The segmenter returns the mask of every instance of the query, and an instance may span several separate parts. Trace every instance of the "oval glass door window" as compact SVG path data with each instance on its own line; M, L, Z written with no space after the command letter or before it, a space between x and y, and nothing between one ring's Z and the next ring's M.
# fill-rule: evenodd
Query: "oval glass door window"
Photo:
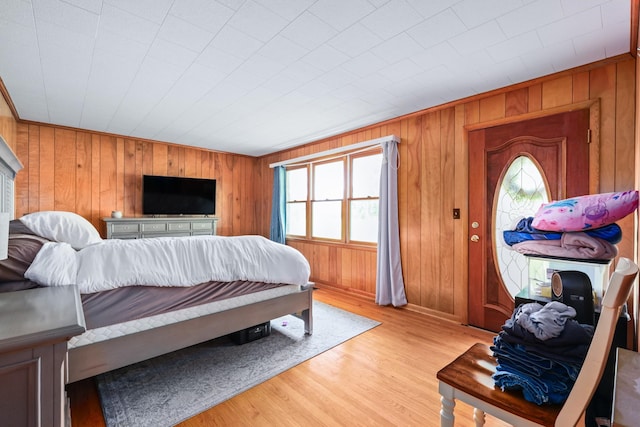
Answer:
M495 230L494 241L494 252L502 282L512 297L516 296L524 287L528 286L528 269L526 257L515 251L504 242L503 231L514 229L520 219L534 215L542 203L548 203L549 199L545 180L541 171L534 161L525 155L517 157L509 164L498 185L496 193L493 230Z

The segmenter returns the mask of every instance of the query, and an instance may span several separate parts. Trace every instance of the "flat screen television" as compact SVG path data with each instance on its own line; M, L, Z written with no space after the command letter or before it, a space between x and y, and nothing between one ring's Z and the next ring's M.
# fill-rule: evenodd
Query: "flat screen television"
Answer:
M142 190L143 198L142 207L144 215L214 215L216 200L216 179L161 176L149 175L143 175L143 183Z

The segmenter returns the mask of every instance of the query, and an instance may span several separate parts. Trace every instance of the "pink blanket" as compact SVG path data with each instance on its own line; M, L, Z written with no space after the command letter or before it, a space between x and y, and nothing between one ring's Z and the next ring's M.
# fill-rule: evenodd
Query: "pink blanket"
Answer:
M608 260L615 258L618 252L616 246L602 239L590 236L583 232L568 232L563 234L560 240L534 240L521 242L513 245L512 248L518 252L523 254L552 256L557 257L581 259Z

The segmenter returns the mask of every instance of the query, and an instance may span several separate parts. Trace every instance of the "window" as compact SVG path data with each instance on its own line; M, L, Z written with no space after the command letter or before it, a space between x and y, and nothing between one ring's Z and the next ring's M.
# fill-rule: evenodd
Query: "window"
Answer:
M346 243L373 244L377 243L379 190L380 173L382 157L381 149L377 148L299 166L288 167L286 172L287 194L286 230L287 236L316 240L322 240Z

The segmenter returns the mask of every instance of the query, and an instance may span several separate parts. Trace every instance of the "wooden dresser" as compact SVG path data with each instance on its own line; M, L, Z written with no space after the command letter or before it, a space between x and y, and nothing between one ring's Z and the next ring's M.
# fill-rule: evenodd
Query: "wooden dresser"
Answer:
M69 425L70 421L65 393L65 364L68 339L85 331L85 324L79 292L75 286L60 286L25 290L0 294L0 424L8 426L62 426Z
M131 239L170 236L174 237L181 236L206 235L216 235L216 228L217 218L205 217L136 217L114 218L108 217L103 219L106 229L106 239Z

